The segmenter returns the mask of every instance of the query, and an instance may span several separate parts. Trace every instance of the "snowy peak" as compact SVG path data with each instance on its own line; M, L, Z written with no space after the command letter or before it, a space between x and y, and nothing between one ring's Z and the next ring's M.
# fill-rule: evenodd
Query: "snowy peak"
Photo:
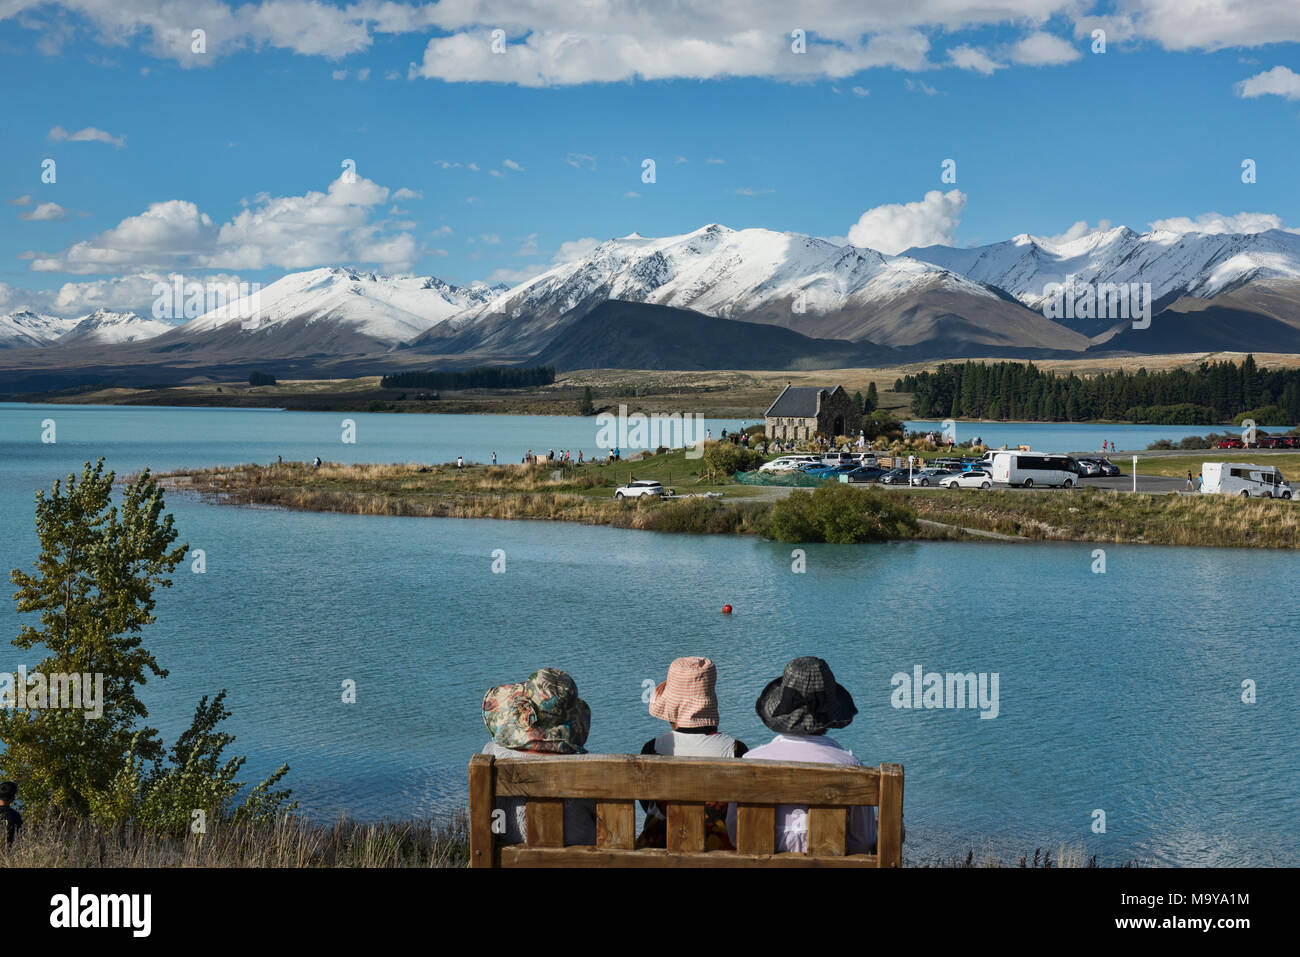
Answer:
M73 327L75 321L25 310L8 314L0 314L0 348L19 348L42 347L52 344Z
M1040 308L1046 297L1045 288L1050 284L1150 283L1153 299L1182 295L1207 299L1254 280L1300 278L1300 235L1279 229L1247 234L1158 231L1139 233L1122 226L1062 241L1021 234L1006 242L965 249L940 246L908 249L903 254L959 273L975 281L1004 290L1031 308Z
M144 341L169 331L175 327L167 321L144 318L132 312L114 312L101 308L77 321L57 342L61 345L75 343L85 345L108 345Z
M434 277L389 276L347 267L327 267L288 275L264 287L246 290L246 294L186 323L181 329L186 336L195 336L237 324L251 331L268 332L285 323L296 320L341 326L384 343L395 344L416 337L461 311L490 301L504 289L480 284L459 288Z

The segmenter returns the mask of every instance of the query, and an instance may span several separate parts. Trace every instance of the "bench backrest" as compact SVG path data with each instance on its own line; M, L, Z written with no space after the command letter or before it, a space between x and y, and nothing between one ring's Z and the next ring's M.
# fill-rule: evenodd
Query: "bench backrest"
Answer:
M875 767L663 756L593 755L499 759L483 754L473 756L469 766L471 867L546 866L834 866L901 867L903 796L903 766L893 763ZM808 806L808 853L775 853L775 808L779 803ZM667 849L634 849L636 800L668 801ZM737 850L705 851L705 802L737 803ZM567 798L596 801L597 843L593 846L564 846L563 800ZM878 807L877 854L846 854L847 808L864 805ZM524 798L527 833L525 843L501 847L493 834L493 811L497 798Z

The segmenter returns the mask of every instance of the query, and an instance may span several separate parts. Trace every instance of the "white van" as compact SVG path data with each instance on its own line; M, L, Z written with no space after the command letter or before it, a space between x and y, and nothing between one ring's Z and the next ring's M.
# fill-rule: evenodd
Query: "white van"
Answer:
M1052 455L1040 453L1001 450L994 452L991 470L993 482L1026 488L1059 486L1068 489L1078 484L1078 466L1074 459L1064 455Z
M786 455L765 463L759 467L759 471L768 472L793 471L805 464L809 464L821 461L817 455Z
M1293 493L1290 485L1276 467L1236 462L1203 462L1201 493L1216 494L1236 494L1245 497L1263 497L1291 499Z

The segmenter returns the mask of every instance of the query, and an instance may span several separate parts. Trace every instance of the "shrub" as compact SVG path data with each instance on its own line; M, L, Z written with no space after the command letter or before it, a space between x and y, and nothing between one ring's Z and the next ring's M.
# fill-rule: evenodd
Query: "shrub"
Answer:
M272 375L256 371L250 373L248 380L249 386L272 386L277 385L277 379Z
M727 442L721 442L709 446L704 455L704 462L710 470L730 476L737 472L753 470L762 462L762 456L755 450Z
M766 530L768 537L784 542L821 542L844 544L893 540L912 537L918 529L915 514L908 508L880 492L857 489L843 483L829 483L809 493L794 492L786 499L775 504L771 511Z

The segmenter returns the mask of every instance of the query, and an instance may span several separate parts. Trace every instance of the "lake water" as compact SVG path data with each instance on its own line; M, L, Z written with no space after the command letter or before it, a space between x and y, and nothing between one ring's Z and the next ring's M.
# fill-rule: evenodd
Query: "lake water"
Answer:
M180 566L145 640L172 675L145 688L151 719L169 743L186 726L199 697L228 687L236 753L248 754L247 781L290 762L289 783L305 809L328 819L343 811L367 818L449 814L466 802L466 761L486 740L478 705L486 688L548 665L569 669L593 710L592 751L634 751L666 727L648 716L641 692L680 654L707 654L717 662L724 728L753 746L769 737L752 710L758 692L792 656L825 657L855 697L860 714L837 737L866 762L896 761L906 765L907 858L915 861L968 850L1011 857L1065 844L1113 863L1134 859L1153 864L1300 864L1297 615L1293 610L1300 559L1294 552L1107 546L1105 574L1093 574L1092 545L911 544L806 547L807 573L792 573L790 547L748 539L675 536L559 523L400 519L224 508L172 493L168 500L183 540L207 553L206 575ZM88 457L104 455L117 471L308 457L365 461L442 461L454 456L591 445L591 420L357 414L357 445L338 443L339 414L235 410L33 407L0 405L0 570L30 565L36 554L31 496ZM999 674L998 717L982 720L978 710L894 708L892 677L918 666L928 671ZM3 645L0 670L34 665L40 656ZM6 638L16 633L18 617L8 601L0 612ZM40 443L40 422L55 417L58 442ZM356 681L357 704L341 703L343 680ZM1258 684L1258 703L1241 702L1243 680ZM506 550L506 573L491 573L493 550ZM1090 830L1097 809L1107 815L1104 835Z

